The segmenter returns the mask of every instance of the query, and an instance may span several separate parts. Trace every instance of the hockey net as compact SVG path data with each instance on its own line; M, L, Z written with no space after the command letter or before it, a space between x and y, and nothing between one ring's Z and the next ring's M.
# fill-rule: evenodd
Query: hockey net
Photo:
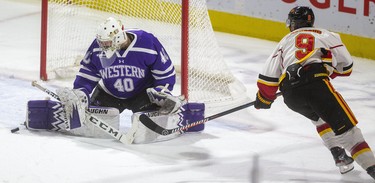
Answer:
M42 45L46 44L45 51L42 47L41 65L46 69L41 68L41 79L51 79L73 77L78 70L78 66L88 47L95 37L98 25L110 16L122 20L126 29L137 28L145 30L154 34L164 46L173 61L177 71L181 71L181 34L182 0L68 0L43 0L42 7L45 11L42 15L42 27L45 27L46 35L44 39L42 29ZM187 81L186 85L189 101L206 103L206 115L214 114L223 110L248 102L245 88L231 73L227 67L222 56L210 22L205 0L189 0L188 41L188 49L187 56L188 60ZM177 75L179 80L186 76Z

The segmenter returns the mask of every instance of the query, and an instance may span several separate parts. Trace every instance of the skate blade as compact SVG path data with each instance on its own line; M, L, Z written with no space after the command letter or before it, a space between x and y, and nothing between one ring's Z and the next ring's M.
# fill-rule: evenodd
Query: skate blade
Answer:
M352 162L351 164L339 166L339 169L341 174L345 174L349 172L354 169L354 166Z

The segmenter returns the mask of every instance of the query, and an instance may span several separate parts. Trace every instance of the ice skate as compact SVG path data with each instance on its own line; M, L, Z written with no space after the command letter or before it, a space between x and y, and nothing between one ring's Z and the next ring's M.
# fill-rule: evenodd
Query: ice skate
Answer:
M370 166L370 167L366 169L367 173L374 179L375 179L375 164L374 166Z
M353 166L354 159L349 156L348 156L343 148L338 147L334 147L330 149L331 152L335 161L336 166L339 167L340 173L343 174L347 173L354 169L354 164ZM375 171L374 172L374 177L375 175ZM375 168L373 169L375 170Z

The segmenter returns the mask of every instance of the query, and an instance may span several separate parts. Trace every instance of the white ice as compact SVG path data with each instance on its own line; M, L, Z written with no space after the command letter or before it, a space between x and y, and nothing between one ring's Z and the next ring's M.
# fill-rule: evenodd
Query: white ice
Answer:
M306 119L288 109L279 97L270 110L257 110L251 107L206 123L206 128L203 133L186 134L176 139L160 143L137 145L125 145L110 139L97 139L67 136L51 132L31 132L23 128L17 133L10 133L10 129L17 127L25 120L27 100L44 99L47 95L31 86L31 81L39 78L40 1L36 0L26 0L20 1L0 0L0 121L0 183L75 183L134 182L138 183L163 182L206 182L237 183L241 182L262 183L366 183L375 182L357 164L352 172L342 176L335 165L329 151L324 147L313 125ZM375 71L375 60L355 58L354 72L347 78L337 78L333 82L336 88L344 97L359 121L359 125L369 145L375 148ZM255 96L257 75L276 43L252 38L220 33L216 33L222 52L231 71L247 88L250 96ZM53 90L59 85L51 82L41 83ZM129 114L124 113L121 118L123 123L129 123Z

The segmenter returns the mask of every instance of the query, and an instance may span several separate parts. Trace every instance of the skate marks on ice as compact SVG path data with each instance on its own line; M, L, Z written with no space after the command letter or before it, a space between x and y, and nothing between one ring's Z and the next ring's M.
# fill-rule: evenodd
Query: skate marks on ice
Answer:
M27 101L33 99L43 99L47 96L41 92L34 89L31 85L31 81L26 81L17 79L10 77L6 77L0 76L0 106L2 110L0 114L1 123L5 126L15 128L13 127L17 127L25 121L26 113L26 109Z
M266 119L260 118L256 116L251 114L251 110L256 110L251 105L251 107L241 110L229 115L210 121L206 123L207 128L215 128L228 130L240 132L245 133L263 133L273 131L275 130L275 125L274 127L273 123Z
M81 163L86 162L85 169L90 165L100 166L105 174L110 174L110 176L96 176L85 181L94 183L105 182L140 182L233 182L247 182L252 181L257 172L260 183L283 182L302 183L306 182L317 183L325 183L329 182L336 183L367 183L365 178L358 177L364 173L353 171L349 176L345 175L341 176L330 158L328 154L314 156L310 154L304 154L303 149L315 152L314 148L322 144L315 142L300 142L296 144L284 145L279 143L274 149L265 149L256 153L240 151L228 143L225 137L219 142L214 140L219 137L208 136L202 140L201 136L206 134L193 134L182 136L178 139L153 144L125 145L110 139L95 139L62 135L52 132L37 132L22 131L17 136L13 136L14 145L25 144L31 144L22 148L17 152L23 152L26 147L30 155L42 153L60 155L58 161L52 156L45 156L38 158L28 159L16 158L21 161L14 161L13 168L18 168L25 163L29 164L24 168L37 167L57 167L46 163L62 163L60 159L66 159L70 163L74 162L67 159L80 158L79 164L74 165L82 168ZM324 161L332 162L332 166L328 168L317 169L313 163L321 163L324 167ZM324 155L329 158L315 160L313 159ZM27 180L39 174L31 173ZM252 158L254 154L259 157L258 161ZM14 138L21 138L18 144ZM59 173L69 173L62 169ZM254 142L247 145L253 147ZM69 181L65 177L60 180ZM116 173L110 173L111 168ZM312 161L305 161L305 157ZM25 143L29 140L34 143ZM326 150L321 147L321 151ZM212 143L203 143L207 141ZM263 149L254 147L254 149ZM218 144L222 145L221 149Z
M217 156L216 155L220 150L203 145L199 145L201 141L211 141L220 138L208 134L200 133L189 133L173 140L148 144L123 145L118 143L109 143L105 140L93 141L84 138L74 139L87 144L88 147L93 146L97 146L101 149L113 149L121 153L129 153L148 163L134 163L130 162L135 168L123 175L100 179L94 182L122 182L118 180L126 180L130 182L188 182L248 182L247 178L248 176L246 170L250 168L248 161L243 161L244 156L248 160L249 154L231 157L224 154Z
M189 176L184 173L190 167L204 167L211 166L212 160L209 149L192 145L203 138L201 134L191 134L185 139L183 135L178 141L169 141L152 144L125 145L111 139L97 139L73 136L66 135L54 132L21 130L18 134L12 134L8 131L0 130L1 136L5 139L0 142L7 150L2 150L2 155L0 159L7 167L11 161L12 169L0 172L0 180L15 180L15 175L19 175L29 181L41 176L40 172L32 172L25 170L32 167L36 170L48 168L60 170L56 172L49 172L48 176L43 178L43 180L51 180L49 176L56 176L56 174L69 174L70 176L59 179L62 182L71 182L68 180L74 180L80 182L86 182L81 180L85 180L89 182L123 182L124 179L127 182L161 182L162 178L171 176L172 182L177 182L182 177L186 177L187 181ZM109 174L104 176L97 175L78 177L71 175L71 171L76 170L79 172L94 171L96 166L101 168L101 174ZM73 163L75 168L67 169L62 167L71 167ZM174 177L175 174L170 172L176 172L180 176ZM208 138L213 138L208 135L203 134ZM144 177L150 175L150 179ZM154 181L154 179L160 179L160 181ZM2 170L6 167L0 166ZM191 173L196 173L193 169ZM36 182L44 182L42 181L33 181ZM17 173L13 172L17 169Z
M141 168L137 171L129 172L125 175L117 176L99 180L109 182L117 182L124 179L131 180L135 180L146 173L153 172L150 177L142 178L142 181L146 181L159 180L161 175L168 178L169 182L248 182L253 179L254 173L250 173L254 170L252 155L252 150L240 151L236 140L248 142L241 145L246 145L252 149L266 149L265 152L260 152L260 161L261 166L257 171L262 173L268 169L272 169L272 172L258 177L264 182L271 181L276 182L289 180L293 181L299 179L304 172L314 172L314 170L296 168L284 166L283 162L279 162L278 158L270 160L268 156L273 157L272 153L266 153L276 151L270 150L264 148L264 142L258 142L258 148L255 142L251 142L246 138L241 139L242 135L237 133L228 134L234 138L229 140L226 135L219 132L216 136L208 135L204 133L187 134L173 140L151 144L142 144L127 146L112 141L109 143L105 140L92 140L84 138L76 138L75 141L86 143L88 147L97 146L101 149L113 149L120 152L129 153L147 161L147 164L155 163L155 165ZM297 144L291 143L291 149L287 149L283 143L273 142L278 144L276 152L286 153L301 148L322 145L315 141L306 143L304 139ZM321 174L326 175L328 172L320 171L314 174ZM311 177L319 182L324 182L313 176L306 176ZM207 129L208 133L212 134L215 130ZM280 141L290 141L290 139L281 138ZM143 167L142 162L141 165L134 164L134 166ZM281 167L282 171L276 167ZM304 146L299 144L308 144ZM186 175L195 175L190 177Z
M251 183L327 183L371 183L374 181L356 164L354 170L344 175L340 174L338 169L334 164L334 162L331 158L329 153L321 144L314 142L307 143L301 143L282 146L272 149L256 153L253 156L252 166L250 172L250 177ZM306 150L313 152L320 152L315 154L306 154Z
M209 151L204 148L196 147L192 147L192 143L193 144L203 139L218 138L208 134L200 133L196 133L192 134L185 134L175 139L160 142L144 144L137 144L125 145L117 142L110 139L105 139L89 138L73 136L67 137L73 139L79 143L87 144L83 146L90 146L103 148L110 149L121 152L127 152L131 153L153 162L171 164L175 163L179 161L190 161L210 159Z

